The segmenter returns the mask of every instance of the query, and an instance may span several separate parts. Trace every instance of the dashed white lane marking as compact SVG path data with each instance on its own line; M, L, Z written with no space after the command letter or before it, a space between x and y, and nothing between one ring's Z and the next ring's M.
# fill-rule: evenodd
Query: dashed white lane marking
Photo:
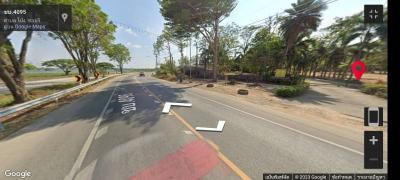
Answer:
M154 100L155 103L160 104L160 101Z
M89 135L82 148L80 153L77 158L74 164L69 173L65 176L64 180L72 180L79 169L80 169L84 159L94 139L96 133L98 129L100 124L104 119L103 117L114 95L116 90L120 83L120 81L118 81L114 88L114 89L109 98L95 124Z
M97 131L95 138L95 140L99 138L105 134L106 134L108 130L108 126L106 126L102 128Z

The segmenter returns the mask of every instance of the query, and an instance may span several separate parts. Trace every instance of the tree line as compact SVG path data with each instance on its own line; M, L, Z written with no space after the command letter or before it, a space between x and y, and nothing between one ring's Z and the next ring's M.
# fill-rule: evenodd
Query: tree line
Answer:
M63 70L67 75L72 68L76 68L82 78L83 83L89 82L89 73L96 74L99 68L109 67L109 65L101 64L97 63L100 55L103 54L107 55L111 61L115 61L118 64L121 74L123 69L123 64L131 61L131 57L128 48L121 44L116 43L114 35L116 30L116 26L93 0L89 0L10 0L1 4L16 4L20 5L29 4L67 4L72 6L73 22L71 31L49 31L48 36L61 42L71 57L72 64L70 60L56 60L49 62L44 62L43 66L56 66ZM27 51L32 37L33 31L26 31L22 44L20 52L16 53L9 37L13 32L11 31L0 32L0 77L11 92L15 103L19 103L24 102L30 99L29 94L25 86L25 82L24 77Z
M384 24L367 24L363 22L363 13L361 12L348 17L336 18L334 23L323 29L319 29L323 12L328 8L325 0L299 0L284 11L283 15L270 16L261 23L254 25L239 26L234 23L222 26L219 24L233 11L237 4L236 0L159 0L160 11L166 21L163 32L154 44L154 53L157 58L162 50L169 52L168 64L172 70L173 61L170 46L174 43L182 53L180 44L190 38L194 39L196 52L199 50L199 54L189 58L196 60L189 65L202 65L204 70L213 69L213 79L217 81L217 75L228 72L252 73L263 79L267 79L274 76L276 69L284 69L287 78L296 78L305 76L348 80L352 80L351 65L355 60L363 60L367 65L367 71L379 71L386 74L387 68L387 8L384 12ZM182 54L180 62L185 62Z

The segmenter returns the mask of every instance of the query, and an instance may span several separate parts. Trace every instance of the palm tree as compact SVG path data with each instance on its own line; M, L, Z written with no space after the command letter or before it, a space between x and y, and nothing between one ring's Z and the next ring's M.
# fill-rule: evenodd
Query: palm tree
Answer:
M327 8L326 4L321 0L298 0L297 3L293 3L292 8L285 11L288 15L282 17L278 20L281 22L280 28L281 34L284 38L286 42L286 49L285 54L287 58L287 72L290 76L290 72L293 62L293 58L295 45L301 35L306 36L310 34L317 29L321 21L321 12Z
M334 57L341 57L343 58L336 63L337 67L343 63L348 64L339 72L338 77L343 80L345 79L352 63L354 59L359 59L362 57L362 53L361 53L364 48L366 42L370 41L370 27L364 25L361 12L349 17L336 19L335 23L325 29L329 31L331 40L330 45L330 55ZM357 39L358 37L360 40L359 47L358 44L356 49L354 45L349 46L350 43ZM350 54L351 56L350 60L346 61L347 60L345 56L337 55L338 54ZM345 52L340 52L342 50Z
M312 70L312 77L315 78L318 67L323 59L324 59L327 54L327 49L322 42L317 42L319 43L315 46L317 46L316 49L317 47L316 54L316 59L314 63L313 62L310 72L310 75Z

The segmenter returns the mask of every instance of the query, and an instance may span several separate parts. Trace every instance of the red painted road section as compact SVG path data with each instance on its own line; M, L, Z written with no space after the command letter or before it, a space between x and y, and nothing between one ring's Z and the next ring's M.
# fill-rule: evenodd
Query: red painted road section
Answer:
M178 180L199 179L204 176L214 168L220 161L215 150L211 146L205 142L200 140L196 140L184 146L180 149L174 153L168 155L156 164L149 167L139 172L130 179L133 180L160 180L171 179Z

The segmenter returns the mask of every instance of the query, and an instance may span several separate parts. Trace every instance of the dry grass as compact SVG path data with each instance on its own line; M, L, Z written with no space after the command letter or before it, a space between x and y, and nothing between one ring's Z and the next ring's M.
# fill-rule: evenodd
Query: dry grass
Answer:
M70 73L69 75L65 75L65 74L61 72L57 72L55 73L27 73L25 76L25 80L28 81L45 80L52 79L65 78L69 78L67 77L73 78L78 73Z
M363 74L363 75L361 79L361 82L366 83L387 83L387 75L385 74L368 73L367 73ZM316 74L316 77L319 77L320 75L320 74L318 71ZM330 74L333 75L333 72Z
M71 88L77 85L76 83L64 83L66 84L62 84L49 86L37 88L35 88L31 90L29 90L30 98L33 99L34 99L49 95L62 90L66 89ZM0 108L1 108L13 105L13 98L11 94L3 94L1 95L0 96Z

